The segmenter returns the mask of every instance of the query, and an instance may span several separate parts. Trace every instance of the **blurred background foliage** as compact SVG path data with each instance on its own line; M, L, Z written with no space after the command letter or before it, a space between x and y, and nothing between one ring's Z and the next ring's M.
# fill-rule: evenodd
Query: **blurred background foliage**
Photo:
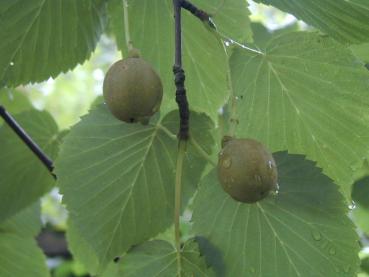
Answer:
M87 113L89 109L96 99L101 100L103 79L105 73L111 64L121 58L121 53L117 50L116 43L107 32L102 36L96 49L89 60L70 71L59 75L56 79L50 79L41 83L21 86L16 89L3 89L0 94L0 102L13 114L26 110L32 106L40 110L46 110L52 114L61 130L66 130L78 122L81 116ZM308 28L303 22L297 21L295 17L271 7L249 1L252 14L251 18L253 22L262 24L271 32L284 32L284 30L300 30ZM42 199L42 219L44 226L60 232L65 230L68 215L65 209L61 204L61 196L55 188ZM369 250L367 236L369 236L369 210L353 204L351 217L360 228L359 232L362 238L362 250L360 254L362 261L362 270L359 274L360 277L369 276ZM82 265L75 261L62 258L50 258L47 263L52 270L54 277L88 276ZM262 35L263 28L259 24L254 24L254 36ZM159 238L171 238L171 229L159 236ZM181 222L189 224L190 216L185 215ZM185 237L189 229L184 223L182 231ZM368 178L363 181L369 183ZM261 34L257 33L260 28Z

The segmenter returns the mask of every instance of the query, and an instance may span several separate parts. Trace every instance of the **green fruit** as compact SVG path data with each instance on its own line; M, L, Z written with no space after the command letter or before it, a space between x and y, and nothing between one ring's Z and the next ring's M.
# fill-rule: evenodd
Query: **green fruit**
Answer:
M144 122L148 120L153 114L159 110L163 94L163 87L160 78L150 65L144 60L137 55L131 55L131 57L118 61L111 66L105 77L103 85L103 93L106 104L113 115L120 120L127 122L135 122L139 121Z
M252 139L231 139L228 137L222 142L223 148L219 154L218 167L218 177L223 188L232 198L238 201L246 203L254 203L266 197L270 191L275 191L277 188L277 177L278 177L276 165L272 155L260 142Z

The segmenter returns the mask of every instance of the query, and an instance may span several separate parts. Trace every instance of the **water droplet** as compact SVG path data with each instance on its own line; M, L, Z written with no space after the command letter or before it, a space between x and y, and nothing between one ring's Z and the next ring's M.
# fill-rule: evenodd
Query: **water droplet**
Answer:
M332 246L329 250L329 254L334 255L336 254L336 249L333 247Z
M350 205L347 207L351 210L352 210L356 208L356 204L353 200Z
M14 66L14 62L10 62L10 66Z
M322 237L319 231L315 230L312 231L312 236L315 241L319 241L323 238Z
M255 268L251 267L250 270L251 273L255 273L256 272Z
M349 273L351 269L351 267L352 266L348 265L344 268L344 272L347 273Z
M222 164L224 168L229 168L231 166L232 162L231 158L229 157L225 159L224 160L222 163Z

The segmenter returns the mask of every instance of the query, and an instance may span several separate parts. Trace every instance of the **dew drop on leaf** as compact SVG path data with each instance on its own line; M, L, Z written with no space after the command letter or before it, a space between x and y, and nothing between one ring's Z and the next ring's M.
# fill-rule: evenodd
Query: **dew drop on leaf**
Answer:
M356 204L353 200L350 205L347 207L351 210L352 210L356 208Z
M319 241L323 238L322 237L319 231L315 230L312 231L312 236L315 241Z
M336 254L336 251L334 247L331 247L329 250L329 254L334 255Z
M255 268L251 267L250 270L251 273L255 273Z

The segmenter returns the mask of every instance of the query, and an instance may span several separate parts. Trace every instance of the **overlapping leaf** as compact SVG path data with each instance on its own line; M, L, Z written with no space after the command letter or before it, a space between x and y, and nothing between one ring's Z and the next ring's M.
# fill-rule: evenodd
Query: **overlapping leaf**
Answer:
M31 82L37 82L56 76L60 73L70 69L86 60L94 49L105 25L105 1L99 0L90 1L86 0L77 1L71 0L31 0L27 1L16 0L12 1L1 1L0 6L0 79L0 86L14 86Z
M135 247L131 250L123 258L120 266L121 268L120 272L122 276L132 277L151 276L169 277L178 276L209 277L214 275L211 269L209 269L204 260L200 255L197 243L193 240L186 242L180 256L180 268L178 268L178 258L176 250L173 245L168 242L160 240L154 240ZM181 275L178 275L179 271Z
M205 11L211 16L215 23L219 32L237 41L252 41L252 33L250 25L250 21L249 17L250 13L248 9L248 5L247 1L241 0L196 0L192 1L196 6Z
M361 166L364 158L368 156L368 144L369 130L367 122L369 115L369 73L365 68L351 53L347 48L342 46L326 36L321 36L315 33L296 32L278 36L271 40L262 54L253 54L242 48L235 49L230 61L233 87L239 98L238 105L239 122L238 133L239 137L253 137L264 142L273 151L288 149L292 153L301 153L316 161L326 174L342 185L345 192L349 198L350 190L348 185L353 182L352 171Z
M5 123L0 129L0 144L1 148L0 157L0 222L16 213L32 203L50 189L54 185L54 180L48 170L40 161ZM41 112L33 110L21 113L14 117L18 122L32 138L50 158L54 158L57 154L59 141L58 140L58 129L54 120L47 112Z
M222 44L216 36L211 32L195 17L184 11L183 16L183 63L186 74L186 85L188 97L192 110L205 111L215 120L217 119L217 111L224 103L228 97L229 91L227 84L227 58ZM176 107L173 95L175 91L172 68L174 63L174 32L173 9L171 0L144 0L140 1L129 1L129 15L131 38L135 47L140 49L144 58L150 62L159 74L163 82L164 90L164 96L162 108L168 111ZM111 10L113 29L118 39L118 44L121 49L125 48L123 33L123 22L121 1L111 2ZM222 18L226 16L225 8L227 7L234 12L234 1L227 1L221 9L218 2L207 1L208 5L216 9L218 13L224 12Z
M63 200L70 212L71 220L80 233L96 253L102 268L115 257L123 254L131 245L139 243L155 235L170 225L173 220L173 208L175 169L175 161L177 153L177 141L174 135L170 135L170 130L175 123L178 127L178 112L174 112L168 115L159 123L154 123L147 125L123 123L112 116L105 105L100 105L93 110L74 127L66 138L56 165L56 171L58 178L58 182L64 195ZM193 194L196 185L206 163L198 155L194 154L190 146L186 157L184 173L190 170L191 174L184 175L184 195L188 197ZM207 135L209 129L213 128L211 122L206 116L192 113L192 136L202 145L213 145L211 137Z
M300 155L290 155L284 152L274 154L278 167L280 189L278 195L271 195L261 201L254 204L245 204L234 200L223 191L214 170L203 181L196 197L193 218L195 232L208 239L215 249L219 249L223 255L227 277L248 276L352 276L357 272L359 261L357 254L359 248L357 236L352 223L347 216L348 209L336 185L327 177L311 162L306 160ZM203 253L210 256L214 253Z
M369 2L365 0L327 0L323 1L317 0L312 0L308 1L304 0L254 0L257 2L272 5L286 12L293 14L298 18L315 27L327 34L342 42L347 43L357 44L369 41Z

